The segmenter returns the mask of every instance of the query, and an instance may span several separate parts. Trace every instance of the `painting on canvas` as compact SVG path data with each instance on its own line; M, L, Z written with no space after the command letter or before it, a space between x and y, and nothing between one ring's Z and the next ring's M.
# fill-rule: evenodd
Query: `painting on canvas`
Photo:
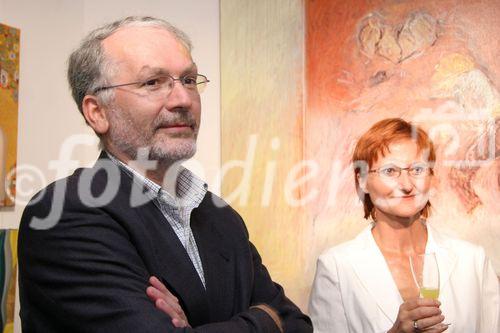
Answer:
M18 110L19 74L20 30L6 25L0 24L0 207L5 206L13 206L15 195L15 171L17 151L17 132Z

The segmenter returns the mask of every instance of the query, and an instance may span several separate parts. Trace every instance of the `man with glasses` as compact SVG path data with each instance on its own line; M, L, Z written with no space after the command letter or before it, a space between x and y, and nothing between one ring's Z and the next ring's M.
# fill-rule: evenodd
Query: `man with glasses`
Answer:
M19 277L22 327L27 332L313 332L310 321L284 294L283 289L272 281L255 247L250 243L244 223L239 215L206 188L206 184L179 163L194 155L201 114L200 92L209 81L197 68L191 57L191 43L184 33L164 21L148 17L130 17L105 26L90 33L70 58L68 76L74 98L85 120L100 138L103 151L93 168L76 170L74 174L47 187L26 208L21 222L19 241ZM60 206L60 216L53 213Z

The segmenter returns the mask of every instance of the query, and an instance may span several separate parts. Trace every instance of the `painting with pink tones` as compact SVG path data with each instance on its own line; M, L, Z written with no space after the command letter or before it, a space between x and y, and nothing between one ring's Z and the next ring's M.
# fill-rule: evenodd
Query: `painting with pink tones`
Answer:
M249 2L244 0L222 0L221 5L221 161L222 167L221 194L244 218L251 236L272 276L283 285L289 297L306 309L318 256L326 249L355 237L370 222L363 219L363 206L355 192L353 171L350 162L355 144L362 133L381 119L397 117L416 123L428 131L437 149L437 160L430 201L432 205L430 222L454 236L483 246L500 277L500 193L499 189L500 103L500 2L495 0L469 1L462 0L420 1L382 0L281 0Z
M475 1L397 1L393 0L351 1L316 0L306 2L306 108L304 124L305 159L314 159L319 163L321 175L307 184L312 188L320 189L321 195L307 207L314 220L315 256L328 247L353 237L364 227L362 206L355 193L353 175L350 163L354 145L361 134L377 121L385 118L400 117L416 123L428 131L437 148L437 160L431 202L433 207L429 222L440 226L456 236L481 245L492 259L496 271L500 276L500 175L500 42L500 2L495 0Z

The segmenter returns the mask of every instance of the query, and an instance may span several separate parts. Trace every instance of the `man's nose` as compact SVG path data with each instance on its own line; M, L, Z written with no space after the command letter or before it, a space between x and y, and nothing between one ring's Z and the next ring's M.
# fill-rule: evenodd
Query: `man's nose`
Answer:
M168 110L172 110L178 108L189 108L192 104L195 93L196 92L192 92L182 84L179 80L174 80L171 90L167 97L166 105Z

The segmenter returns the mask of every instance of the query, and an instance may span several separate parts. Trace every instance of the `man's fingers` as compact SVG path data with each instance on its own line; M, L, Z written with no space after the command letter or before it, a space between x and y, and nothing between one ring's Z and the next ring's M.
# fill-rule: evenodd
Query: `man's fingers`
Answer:
M162 299L157 299L159 300L155 301L155 306L173 319L184 320L179 314L179 312L174 308L173 304L168 303Z
M184 327L189 326L186 316L184 312L179 303L179 301L166 287L159 279L152 275L149 280L151 285L146 289L146 293L151 300L155 303L156 308L163 312L172 318L172 322L175 327Z
M151 300L156 303L158 300L162 300L164 302L169 306L177 313L182 317L185 317L184 313L177 300L178 299L173 299L173 298L166 295L157 289L151 286L146 289L146 293Z
M158 289L162 291L167 290L167 289L163 283L156 277L155 276L151 276L149 280L150 284L157 288Z
M147 286L146 292L147 296L154 302L158 299L158 294L155 292L157 291L154 287L150 286L148 288Z
M175 327L180 328L186 327L190 327L186 320L180 320L176 318L174 318L173 320L172 318L172 323Z
M155 301L158 299L162 299L168 302L169 303L177 303L175 300L168 295L162 292L156 288L152 286L150 286L146 289L146 293L151 300Z
M170 297L176 302L178 303L179 302L177 298L172 294L160 280L154 276L151 276L149 280L150 284L157 289L162 292L166 294Z

